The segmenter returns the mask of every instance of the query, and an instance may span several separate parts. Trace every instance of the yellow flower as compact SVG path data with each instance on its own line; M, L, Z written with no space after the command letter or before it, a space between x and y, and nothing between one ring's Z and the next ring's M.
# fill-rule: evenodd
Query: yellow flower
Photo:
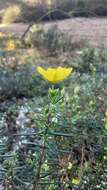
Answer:
M60 67L56 68L49 68L46 70L41 67L38 67L37 70L44 78L45 79L51 83L53 83L54 84L59 82L63 80L68 77L71 73L73 69L71 68Z
M6 44L6 50L9 51L15 50L16 46L14 40L9 40Z
M72 182L74 185L79 185L80 183L80 179L78 178L74 178L73 177Z

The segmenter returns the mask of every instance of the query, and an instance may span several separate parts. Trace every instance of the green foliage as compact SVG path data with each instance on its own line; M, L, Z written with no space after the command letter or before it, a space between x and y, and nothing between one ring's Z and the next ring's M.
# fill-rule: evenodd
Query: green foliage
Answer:
M3 100L14 97L31 97L36 95L43 94L43 96L46 92L47 87L48 89L48 85L43 82L42 85L38 76L35 80L34 76L36 69L35 65L26 64L19 67L13 68L0 69L0 100ZM41 92L42 87L44 90Z
M44 42L46 46L46 47L48 50L50 54L52 54L56 53L57 50L59 46L59 36L60 38L57 26L56 25L52 27L48 29L49 30L45 32L44 35Z
M38 172L38 168L40 163L41 173L39 180L39 188L40 190L48 188L50 189L67 188L68 186L76 189L78 186L72 183L72 179L77 178L81 178L80 188L83 189L87 187L90 189L96 188L100 185L101 190L106 188L106 180L104 176L106 175L106 150L107 142L104 117L105 113L104 106L106 106L103 98L106 94L107 90L105 89L104 82L100 76L93 77L87 74L80 77L74 74L71 79L71 85L60 93L60 90L54 89L49 89L49 99L40 106L40 102L35 98L30 101L23 101L23 103L17 102L16 107L13 106L5 112L4 122L2 122L2 127L1 136L6 122L10 123L12 128L8 128L8 135L4 142L2 138L1 138L4 148L6 143L11 142L11 148L9 149L7 154L5 153L6 149L1 149L3 159L2 166L7 172L4 184L8 181L10 183L14 183L15 188L19 189L21 188L25 189L32 188ZM10 151L15 154L7 159L6 155L10 154ZM23 120L20 120L21 111L24 115ZM14 137L14 143L10 141L12 134ZM97 91L99 94L95 95ZM17 120L16 124L13 123ZM43 162L40 162L41 158Z
M69 65L74 67L74 72L68 80L52 88L36 74L36 65L32 64L33 60L27 60L25 65L18 65L12 68L9 68L9 64L12 60L9 63L9 58L15 58L16 54L13 54L9 57L2 57L1 64L3 60L7 67L2 65L0 71L0 151L0 182L5 189L10 190L33 190L35 186L39 190L43 190L47 189L52 190L62 189L67 190L71 188L84 190L87 189L106 190L107 182L106 183L107 167L107 99L107 74L106 70L107 66L107 54L105 50L96 50L89 46L85 46L81 51L77 52L76 58L68 61ZM49 38L49 41L53 42L50 30L49 35L44 38ZM41 44L44 36L41 31ZM39 36L39 30L33 28L32 30L37 31ZM58 45L56 51L61 52ZM55 43L57 44L59 39L58 37Z
M79 58L74 59L74 62L72 63L75 69L76 69L80 72L83 73L83 72L87 73L85 72L89 72L93 73L91 72L96 72L96 63L98 59L97 58L97 52L94 48L90 47L86 47L84 48L77 53L81 54L77 57Z
M82 47L78 52L77 50L77 56L73 58L75 59L70 60L69 58L68 63L68 64L73 67L74 67L75 70L80 73L89 73L95 75L96 72L100 72L104 73L106 72L107 60L107 53L106 51L102 49L98 50L94 48L89 45L85 45L83 49Z

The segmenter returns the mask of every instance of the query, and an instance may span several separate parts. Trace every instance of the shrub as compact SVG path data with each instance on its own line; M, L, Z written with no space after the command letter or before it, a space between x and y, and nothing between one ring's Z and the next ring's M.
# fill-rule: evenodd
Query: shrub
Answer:
M36 72L36 68L34 64L30 64L28 60L27 63L29 64L19 65L14 65L20 60L11 59L7 58L7 68L4 62L4 64L0 69L0 101L6 100L7 99L11 99L14 97L20 98L25 97L34 97L36 94L37 96L41 94L41 89L43 89L42 91L42 95L45 95L48 85L43 82L41 83L40 79L41 78L37 77L35 79L34 74ZM10 62L10 69L9 67L9 60ZM3 60L4 61L5 57ZM38 85L38 89L37 87Z
M81 0L67 0L43 1L39 1L28 3L25 2L27 1L19 1L18 0L16 1L17 5L11 5L13 4L12 1L9 2L11 6L7 8L6 9L3 15L2 11L1 10L0 17L0 21L2 17L2 22L4 23L15 22L16 22L20 19L16 16L19 16L19 9L21 8L16 9L15 7L21 7L22 10L21 13L20 21L23 22L27 22L36 21L40 19L40 18L43 20L53 20L60 19L69 18L72 16L93 16L98 15L103 16L107 15L107 1L105 0ZM51 13L47 14L49 12L47 11L52 11ZM5 1L6 5L5 6L7 7L7 3ZM15 8L16 10L14 11ZM12 16L13 14L13 18ZM10 18L10 22L9 20Z
M57 54L56 53L58 49L60 44L59 43L60 34L58 30L57 25L55 25L51 27L45 32L44 31L43 44L45 44L46 48L51 55L53 54Z
M25 39L25 43L31 46L36 47L41 47L46 49L49 55L58 55L59 52L61 54L65 52L69 52L74 48L74 44L72 42L72 36L68 36L60 31L60 28L59 30L56 24L51 26L47 29L46 30L41 27L36 26L34 25L29 33L26 37Z
M107 15L107 1L105 0L104 1L100 0L67 0L43 1L39 1L28 3L25 2L27 1L17 1L19 0L16 1L17 5L11 5L13 1L10 1L11 4L10 4L11 6L7 8L6 9L3 14L1 11L0 16L0 20L2 17L2 22L7 23L12 22L16 22L20 19L16 16L19 16L19 10L14 7L21 7L21 13L20 21L23 22L27 22L36 21L40 19L40 18L43 20L53 20L60 19L69 18L72 16L93 16L98 15L103 16ZM48 15L47 13L50 11L50 12ZM6 2L6 7L7 7L7 3ZM10 21L7 20L11 19L10 20ZM15 8L16 10L14 11ZM13 14L13 18L12 16Z
M1 142L0 147L1 155L2 179L1 183L5 185L7 181L11 184L14 184L14 189L33 189L33 184L35 180L35 174L38 170L38 164L40 167L41 171L38 175L40 179L38 180L40 185L40 190L49 189L67 189L72 188L75 190L79 187L81 190L88 189L106 189L106 185L107 153L107 132L104 125L104 112L105 114L103 95L107 97L103 94L103 90L107 94L104 84L106 85L105 77L102 78L98 75L95 77L85 74L81 76L75 74L71 78L71 85L63 90L60 95L65 98L59 98L58 92L60 91L56 90L57 100L55 105L47 98L48 105L44 100L42 107L36 97L30 101L25 98L22 102L17 100L13 102L9 102L1 105L0 109L4 107L2 111L0 119L1 131ZM53 93L53 88L49 91L52 92L50 100L55 97ZM45 148L43 152L41 151ZM81 181L81 183L76 183Z
M2 23L5 24L9 24L19 21L21 16L21 7L18 5L13 5L9 7L5 10L5 11L2 18Z
M97 72L102 73L106 73L107 71L107 51L103 49L98 50L94 48L89 45L85 45L84 48L82 47L79 52L78 50L77 53L76 57L73 58L75 59L70 60L69 58L68 63L69 64L74 67L77 72L82 73L88 73L95 74Z
M66 12L73 10L74 9L76 4L75 1L71 0L65 0L67 1L63 0L56 0L55 3L56 7L59 9L63 10L64 11L68 11Z
M68 13L68 15L75 16L95 16L95 14L98 15L103 16L107 15L107 1L105 0L104 1L100 0L86 0L88 1L84 0L66 0L68 1L62 0L58 0L56 1L54 6L55 6L59 9L64 11Z
M9 185L8 189L27 190L32 190L33 188L34 181L38 182L40 186L39 190L43 190L47 189L51 190L64 189L82 189L80 190L88 189L105 190L107 185L106 174L107 176L107 103L106 99L107 95L107 73L100 69L93 73L94 66L100 67L103 64L107 64L107 56L106 52L98 51L89 46L87 46L78 53L80 53L78 57L74 62L70 60L72 64L74 64L74 71L71 77L65 82L58 85L59 89L50 89L47 97L46 94L49 85L37 75L35 76L36 65L31 64L21 65L12 69L1 68L0 71L0 148L0 163L1 167L0 174L1 177L0 182L5 188L8 183ZM59 32L57 25L53 28L49 28L47 31L43 31L39 28L31 28L34 35L37 41L40 36L40 42L42 46L49 48L50 53L52 54L54 50L59 52L68 50L66 41ZM36 180L36 175L40 179ZM3 61L6 59L3 56ZM63 91L58 90L63 88ZM10 63L6 60L8 65Z
M88 0L86 3L86 7L89 12L90 10L90 15L104 16L107 15L107 1L105 0L101 1L103 0Z
M79 50L80 56L79 54L78 58L76 58L72 64L73 64L75 69L79 71L80 73L93 72L96 70L96 62L98 61L97 52L95 49L89 46L84 47L80 52Z

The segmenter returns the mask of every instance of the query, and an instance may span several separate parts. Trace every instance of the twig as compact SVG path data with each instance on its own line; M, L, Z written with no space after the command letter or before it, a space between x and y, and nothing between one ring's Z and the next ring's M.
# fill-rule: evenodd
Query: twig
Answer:
M69 18L70 18L70 15L66 12L59 9L53 9L47 12L47 13L42 16L36 21L36 24L42 21L44 18L52 13L56 12L54 11L59 11L57 12L61 13ZM34 22L30 24L24 33L21 38L23 39L30 29L35 23L35 22Z
M40 158L39 159L37 171L34 182L33 190L38 190L39 189L40 179L41 169L44 161L45 153L46 140L48 131L49 123L49 119L50 115L48 115L47 120L45 124L46 127L45 130L44 136L43 147L41 147Z
M43 19L47 16L48 16L53 13L57 11L58 12L69 18L71 18L74 13L81 13L81 11L79 11L76 9L75 9L68 13L65 11L61 10L57 8L56 8L54 9L53 9L49 11L45 14L43 15L38 19L37 18L36 24L37 24L42 21L43 21ZM34 21L33 23L31 23L23 34L21 38L23 39L27 33L28 33L30 29L35 23ZM96 16L98 15L93 12L87 9L86 12L87 13L91 14L90 15Z
M34 186L33 190L38 190L39 189L40 175L42 165L44 160L44 156L45 148L43 147L40 154L40 159L38 165L37 173L35 179Z

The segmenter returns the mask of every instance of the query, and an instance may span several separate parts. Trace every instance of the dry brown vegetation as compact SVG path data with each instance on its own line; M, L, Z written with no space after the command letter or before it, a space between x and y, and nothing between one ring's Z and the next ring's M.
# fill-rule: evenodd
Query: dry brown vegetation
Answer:
M89 40L89 43L90 41L92 45L97 46L103 46L107 47L107 19L106 17L104 18L77 18L69 19L61 21L50 23L44 23L44 27L46 28L55 23L57 23L58 26L61 30L62 31L68 35L72 36L72 37L74 41L76 40L80 41L81 40ZM8 26L2 25L0 27L0 31L7 33L12 33L19 36L23 35L23 34L26 30L28 26L28 24L13 24ZM42 24L43 26L43 23Z
M46 15L48 11L53 10L49 15L44 17L45 20L49 20L51 15L51 19L55 20L56 19L61 19L76 16L87 16L85 17L106 16L107 14L107 1L105 0L63 0L35 0L37 1L31 0L15 0L14 2L11 0L3 0L5 1L0 0L0 14L1 22L4 12L6 15L6 9L12 6L13 5L21 6L21 16L20 21L22 22L37 21L41 16ZM10 12L14 11L10 9ZM13 22L17 22L17 18L16 20Z

